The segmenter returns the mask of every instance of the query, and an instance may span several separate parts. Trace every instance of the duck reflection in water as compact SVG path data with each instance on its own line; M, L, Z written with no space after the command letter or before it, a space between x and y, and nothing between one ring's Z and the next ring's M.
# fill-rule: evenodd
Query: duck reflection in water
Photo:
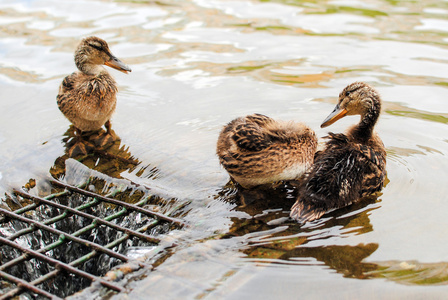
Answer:
M84 155L94 147L93 144L84 140L82 133L100 130L103 125L106 127L106 131L96 135L94 140L96 145L104 146L118 139L111 129L111 124L110 119L116 107L116 97L117 89L116 82L103 66L104 65L111 67L125 73L130 72L131 69L114 56L109 49L108 44L103 40L97 37L92 36L82 40L75 52L75 64L79 70L65 77L59 88L59 92L57 96L57 103L60 110L64 115L74 126L74 143L68 151L70 157L74 157L78 155Z
M332 245L327 239L343 241L346 236L364 234L374 230L369 217L375 209L380 208L377 197L373 196L367 197L361 202L328 213L326 217L306 226L293 221L289 217L289 209L297 196L297 190L288 185L283 185L270 190L264 190L265 197L243 207L236 205L236 210L246 212L251 218L232 218L233 223L229 231L223 238L245 237L247 245L242 251L250 261L258 260L262 263L299 264L303 261L308 265L310 261L321 262L345 277L363 279L379 276L374 272L380 268L378 264L363 261L379 248L378 243L371 243L355 245Z
M84 155L78 155L76 158L77 160L91 169L95 170L114 178L121 178L120 174L124 171L131 171L140 166L141 162L132 155L127 145L122 144L120 139L117 139L113 142L108 144L103 147L93 147L89 153ZM65 174L65 162L70 156L70 150L73 146L73 141L75 134L75 127L71 125L64 135L63 142L65 145L66 153L55 160L54 165L50 170L51 175L55 178L58 179ZM100 131L83 133L82 137L85 142L90 143L96 139L99 135L107 133L102 129L98 130ZM148 167L142 167L142 170L146 169Z

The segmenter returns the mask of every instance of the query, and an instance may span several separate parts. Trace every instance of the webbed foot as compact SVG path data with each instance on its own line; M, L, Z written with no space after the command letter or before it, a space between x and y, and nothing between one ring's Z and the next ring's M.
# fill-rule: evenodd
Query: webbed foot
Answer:
M100 134L93 139L93 141L97 147L104 148L106 148L114 143L115 141L120 140L118 136L117 137L113 131L109 131L111 132L104 132Z
M68 151L68 154L70 158L73 158L82 155L86 155L94 149L94 145L85 141L81 140L80 140L78 141L77 141L72 145Z
M82 155L86 155L90 152L92 152L94 148L93 144L87 141L88 137L84 137L82 131L75 127L74 128L74 135L73 139L69 140L66 145L67 149L67 153L69 157L73 158Z
M106 148L104 147L109 146L112 144L116 141L120 140L120 139L111 128L111 123L109 119L105 124L106 130L105 134L104 132L100 134L96 137L94 139L95 145L99 147Z

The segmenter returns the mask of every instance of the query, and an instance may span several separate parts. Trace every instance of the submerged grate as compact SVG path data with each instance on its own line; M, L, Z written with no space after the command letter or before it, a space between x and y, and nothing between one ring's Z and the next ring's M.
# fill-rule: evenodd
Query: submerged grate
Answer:
M90 191L92 184L91 179L78 187L52 178L50 182L56 192L45 197L35 196L24 190L13 190L14 196L12 200L16 203L20 202L22 207L13 211L0 207L1 220L0 243L0 275L3 279L0 283L0 299L7 299L25 293L35 296L53 298L66 297L96 282L100 283L108 291L122 292L124 289L119 284L104 277L105 273L114 265L128 263L133 271L142 268L152 268L141 260L130 258L123 253L128 245L156 245L161 241L150 232L158 226L165 225L172 228L179 228L185 225L184 221L173 216L180 210L181 206L175 206L166 213L161 213L144 207L148 205L154 206L154 197L145 192L138 195L128 189L116 189L105 195ZM120 200L120 198L128 200L133 197L132 203ZM107 266L103 269L98 267L99 262Z

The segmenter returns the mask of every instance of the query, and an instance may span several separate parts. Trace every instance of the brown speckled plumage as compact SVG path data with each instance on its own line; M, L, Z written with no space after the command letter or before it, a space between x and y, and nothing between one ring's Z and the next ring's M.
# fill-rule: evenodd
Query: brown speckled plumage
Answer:
M89 37L82 40L75 53L75 61L76 65L79 70L65 77L59 88L59 92L57 96L57 103L59 108L66 118L80 131L92 131L100 129L105 123L109 121L116 107L116 99L117 87L115 81L102 65L107 65L126 73L131 70L113 55L105 41L96 37Z
M328 211L346 206L357 201L361 198L381 190L386 176L386 151L380 138L373 130L381 111L381 98L374 88L363 82L356 82L347 86L339 95L339 101L335 109L327 118L321 126L326 127L346 115L361 114L361 119L358 124L350 128L346 134L340 134L329 133L328 140L323 151L316 153L314 165L307 173L299 188L298 199L291 209L290 217L301 222L311 221L319 218Z
M293 122L277 121L260 114L255 114L235 119L225 126L219 136L217 146L217 154L222 165L227 171L233 180L245 188L250 188L258 185L271 183L281 180L290 180L299 178L312 164L317 145L317 139L313 130L301 123Z

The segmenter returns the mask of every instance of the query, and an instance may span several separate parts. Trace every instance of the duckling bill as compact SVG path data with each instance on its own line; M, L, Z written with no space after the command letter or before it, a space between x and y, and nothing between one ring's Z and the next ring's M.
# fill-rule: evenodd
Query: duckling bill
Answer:
M312 164L317 146L317 138L313 130L303 123L278 121L261 114L254 114L235 119L226 125L220 133L217 144L217 154L221 164L229 174L232 180L244 188L249 189L260 185L272 183L277 181L298 179Z
M349 85L340 93L338 103L332 113L324 121L320 127L327 127L345 116L359 114L361 118L359 123L351 127L346 134L340 133L329 133L324 150L317 152L314 163L305 176L299 188L298 198L291 210L290 216L300 222L312 221L319 218L327 212L331 210L344 207L358 201L362 198L381 190L386 176L386 152L383 143L374 128L381 112L381 97L374 88L364 82L356 82Z
M70 156L74 156L77 153L87 154L86 146L81 137L81 132L97 131L104 125L107 131L100 139L100 144L103 145L116 139L111 132L111 124L110 119L116 107L116 94L118 90L114 79L102 65L105 65L125 73L131 72L131 69L120 60L112 54L107 43L103 40L97 37L92 36L82 40L75 52L75 63L78 70L64 78L59 88L59 92L57 96L57 103L60 110L64 115L75 127L76 143L69 151Z

